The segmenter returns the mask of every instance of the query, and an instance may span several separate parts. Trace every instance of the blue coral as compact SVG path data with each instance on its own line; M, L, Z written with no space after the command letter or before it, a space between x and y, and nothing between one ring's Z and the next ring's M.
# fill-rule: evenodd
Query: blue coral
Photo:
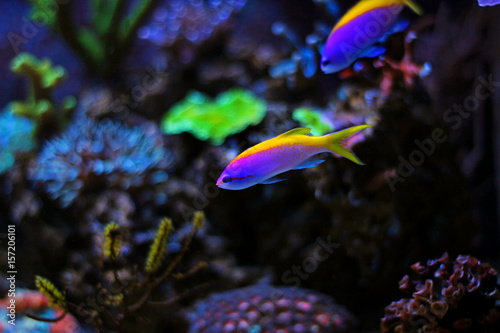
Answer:
M319 22L315 22L315 31L306 37L305 43L301 41L294 31L282 22L278 22L273 23L272 30L273 34L284 37L295 49L292 53L290 58L284 60L272 66L269 71L270 76L274 78L282 77L286 79L289 86L293 88L296 83L296 76L299 72L307 79L313 78L320 68L319 64L319 60L326 38L330 32L330 25ZM341 9L336 0L315 0L314 2L324 11L336 20L340 18Z
M63 207L69 206L77 196L87 190L102 187L128 190L165 181L168 177L168 170L172 160L172 156L163 146L161 135L156 127L146 129L142 127L129 128L115 121L108 120L97 122L84 117L80 117L68 127L62 135L48 142L40 154L37 162L31 173L32 179L41 183L52 198L60 200Z
M17 153L30 151L35 148L36 144L34 137L35 131L35 126L34 122L24 117L15 115L5 111L0 114L0 174L8 170L15 163L15 157Z
M326 295L309 290L290 287L275 287L264 284L260 284L213 295L197 304L193 312L188 315L191 325L189 333L252 332L295 332L300 333L312 332L316 333L337 332L345 332L352 331L354 324L354 320L351 314L342 307L336 304L333 299Z

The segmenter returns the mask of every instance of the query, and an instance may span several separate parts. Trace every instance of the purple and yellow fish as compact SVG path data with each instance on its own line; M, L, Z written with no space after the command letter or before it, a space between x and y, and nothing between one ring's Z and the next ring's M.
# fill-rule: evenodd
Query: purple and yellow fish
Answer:
M318 153L329 152L338 154L358 164L364 165L344 144L347 139L363 129L370 127L370 125L360 125L337 132L317 137L308 135L312 129L306 128L293 129L278 136L265 141L247 149L239 155L227 166L218 179L216 185L222 188L232 190L241 190L257 184L270 184L285 180L276 178L275 176L288 170L314 167L325 161L317 157Z
M387 35L396 30L398 15L405 4L418 14L422 12L419 6L411 0L361 0L345 14L333 28L328 38L323 50L321 62L321 67L322 71L328 74L337 72L349 66L359 58L368 57L375 57L385 52L384 48L375 44L382 40Z

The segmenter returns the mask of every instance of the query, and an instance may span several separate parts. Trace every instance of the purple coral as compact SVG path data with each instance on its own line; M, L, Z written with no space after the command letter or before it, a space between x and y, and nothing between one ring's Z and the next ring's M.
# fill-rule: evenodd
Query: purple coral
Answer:
M190 333L254 332L265 333L275 332L286 333L295 333L346 332L353 329L354 320L352 315L342 307L336 304L333 299L328 296L309 290L286 287L275 287L267 285L256 285L213 295L197 304L194 310L189 316L191 324Z
M168 47L177 42L181 42L189 44L197 45L213 37L219 32L225 29L227 23L231 16L245 5L246 0L210 0L206 1L200 0L175 0L169 2L165 5L158 8L153 15L153 21L148 25L141 28L138 33L141 39L145 39L159 46L164 46Z
M417 263L412 266L412 270L416 273L417 279L413 280L407 275L399 282L401 290L412 293L413 298L391 303L385 310L385 316L381 321L381 328L383 332L437 332L441 333L458 332L500 332L500 308L496 303L500 298L500 291L497 282L497 272L489 264L478 261L475 257L459 255L453 263L449 258L448 254L444 254L440 259L430 260L424 265Z

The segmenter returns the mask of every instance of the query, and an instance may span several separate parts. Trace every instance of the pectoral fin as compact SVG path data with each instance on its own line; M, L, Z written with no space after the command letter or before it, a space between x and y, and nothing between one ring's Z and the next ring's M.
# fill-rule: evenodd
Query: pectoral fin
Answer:
M271 184L287 180L285 179L280 178L276 177L273 177L269 178L260 183L261 184Z
M314 156L313 156L294 168L295 169L302 169L311 168L316 166L324 162L326 160L321 159L316 155Z
M407 20L401 20L397 22L396 22L392 28L386 33L385 33L383 37L379 39L377 43L386 43L390 37L392 37L393 34L401 32L407 29L410 24L411 23Z
M387 50L383 47L379 46L373 46L369 48L363 51L363 52L360 56L360 57L364 57L373 58L378 56L384 53Z

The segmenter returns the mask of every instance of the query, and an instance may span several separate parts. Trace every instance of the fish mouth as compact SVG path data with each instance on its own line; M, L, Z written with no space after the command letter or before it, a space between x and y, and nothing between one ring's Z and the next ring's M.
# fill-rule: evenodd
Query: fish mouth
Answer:
M224 184L222 183L224 182L220 181L215 184L218 186Z

